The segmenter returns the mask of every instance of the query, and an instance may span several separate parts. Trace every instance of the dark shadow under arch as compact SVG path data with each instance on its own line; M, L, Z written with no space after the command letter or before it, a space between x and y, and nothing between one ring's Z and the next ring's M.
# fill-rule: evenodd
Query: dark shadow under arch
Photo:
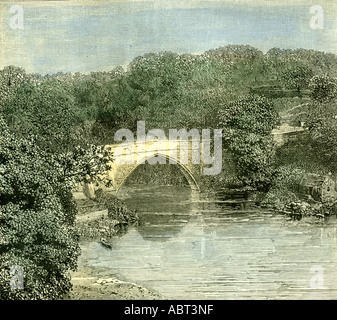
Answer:
M168 161L170 160L175 161L183 175L184 175L188 183L192 190L193 191L201 192L200 191L200 189L196 181L196 180L190 170L184 165L172 158L166 155L160 155L160 154L152 157L152 158L156 156L164 158ZM138 168L140 164L135 164L127 173L118 187L117 186L116 195L117 195L119 191L133 172ZM164 165L166 164L161 164Z

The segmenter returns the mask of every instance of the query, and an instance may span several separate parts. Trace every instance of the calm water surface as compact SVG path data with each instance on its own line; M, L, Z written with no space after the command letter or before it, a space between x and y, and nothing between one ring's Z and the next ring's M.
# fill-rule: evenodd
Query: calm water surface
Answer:
M126 280L134 282L157 291L167 298L180 299L337 299L337 259L336 248L337 220L334 216L327 220L305 219L294 221L283 215L256 208L239 210L207 194L198 199L187 187L153 187L135 186L122 189L120 195L130 208L140 210L141 222L139 226L133 227L124 235L112 240L113 250L106 249L96 242L81 243L82 254L79 260L79 266L104 268Z

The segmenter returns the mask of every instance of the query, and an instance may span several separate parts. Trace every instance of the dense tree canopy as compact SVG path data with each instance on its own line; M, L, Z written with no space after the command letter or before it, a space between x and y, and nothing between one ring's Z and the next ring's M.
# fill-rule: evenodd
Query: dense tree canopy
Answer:
M322 75L317 75L311 78L309 84L310 93L311 97L314 101L323 102L328 102L335 98L337 94L337 79L325 74Z
M331 172L336 173L337 171L337 164L336 160L337 154L337 101L334 100L329 102L323 103L317 102L313 102L310 106L308 114L308 120L307 125L309 129L311 140L312 146L317 153L321 160L325 165Z
M65 149L71 143L72 131L75 126L79 125L81 118L78 108L74 105L74 99L69 89L63 83L56 79L51 79L38 84L26 84L20 87L11 98L7 100L3 107L3 114L10 128L23 137L30 137L35 140L41 146L53 150Z
M6 102L8 98L10 98L12 94L14 94L17 89L21 86L28 83L36 83L40 77L35 74L27 74L23 68L12 66L7 66L2 70L0 70L0 89L1 87L0 96L0 106Z

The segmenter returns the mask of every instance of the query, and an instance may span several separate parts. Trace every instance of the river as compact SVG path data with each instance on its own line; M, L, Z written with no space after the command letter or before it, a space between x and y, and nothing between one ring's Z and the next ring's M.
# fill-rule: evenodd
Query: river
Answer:
M308 218L293 220L287 216L259 208L237 209L209 194L198 197L187 187L151 187L138 185L131 187L123 187L119 195L127 204L129 208L139 210L140 224L131 228L122 236L114 238L111 242L112 247L110 251L97 242L85 242L81 244L82 253L79 259L79 267L103 268L125 280L132 281L157 292L169 299L337 299L337 255L336 251L337 237L337 220L335 216L326 219Z

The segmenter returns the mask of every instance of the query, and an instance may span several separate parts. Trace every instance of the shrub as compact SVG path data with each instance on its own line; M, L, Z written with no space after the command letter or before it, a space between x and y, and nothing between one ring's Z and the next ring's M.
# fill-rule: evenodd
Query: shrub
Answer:
M72 184L66 179L63 168L54 156L47 155L30 141L22 138L18 138L8 130L4 121L0 116L0 158L1 162L0 183L1 198L0 203L0 288L0 299L55 299L60 298L71 289L69 270L75 270L77 266L77 258L80 252L77 235L74 229L74 222L76 211L76 205L72 198L71 188ZM24 273L24 289L12 289L9 282L12 278L11 270L13 266L20 266Z
M263 204L272 206L278 210L284 210L287 205L291 203L299 200L298 193L299 188L301 180L305 173L305 171L290 165L278 167L275 173L275 177L273 183L264 200L263 199Z
M96 194L96 195L98 203L108 209L108 218L119 221L119 223L131 224L138 221L138 217L137 213L131 211L127 208L126 204L115 196L111 194L101 192L100 188Z
M233 102L225 106L219 113L219 126L223 128L223 133L225 140L225 147L233 154L233 158L236 165L238 179L246 185L257 189L261 191L268 189L270 185L274 168L275 153L274 144L271 134L271 132L278 122L278 116L271 101L266 98L253 95L251 95Z
M321 102L328 102L332 100L332 99L336 97L337 89L337 82L335 78L333 78L326 74L320 76L318 75L312 77L309 83L310 95L312 99Z

